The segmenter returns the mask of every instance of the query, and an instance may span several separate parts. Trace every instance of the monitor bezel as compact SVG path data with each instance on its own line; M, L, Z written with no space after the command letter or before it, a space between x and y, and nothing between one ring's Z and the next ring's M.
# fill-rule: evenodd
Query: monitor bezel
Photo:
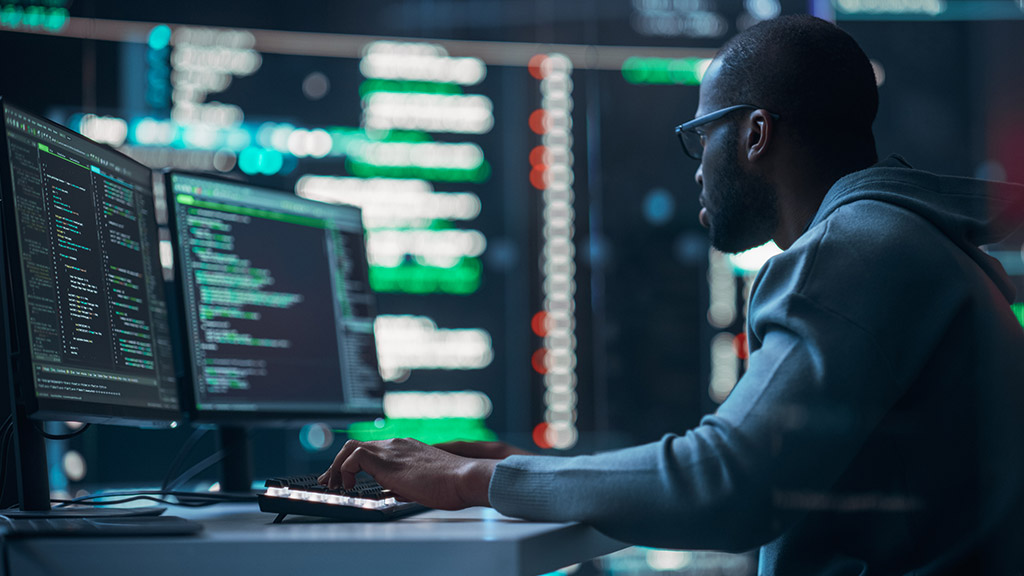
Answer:
M72 142L76 140L88 145L100 147L105 152L152 173L150 168L111 147L98 143L66 127L11 103L0 96L0 166L5 166L0 173L0 225L4 245L3 266L6 271L4 281L7 287L10 344L8 350L15 397L24 408L27 417L34 420L49 421L60 420L102 424L112 424L141 427L175 427L182 419L180 408L151 408L38 398L36 394L30 343L25 289L23 281L20 238L14 196L13 178L8 146L7 113L12 110L69 135ZM157 231L155 197L150 187L150 198L154 203L152 230ZM176 386L180 405L180 384ZM154 269L160 271L159 261ZM164 298L166 305L167 297L165 289ZM166 368L173 372L173 365Z
M193 373L194 360L187 326L184 277L180 255L182 247L178 235L177 202L172 180L177 176L202 179L218 183L243 186L267 193L281 194L302 202L334 209L354 210L359 214L360 226L365 237L365 227L362 223L362 212L359 207L347 204L330 204L300 197L291 192L220 175L165 168L163 178L173 256L174 280L168 299L173 298L174 302L171 324L172 339L182 354L180 365L183 371L178 373L179 395L182 410L192 422L253 427L277 427L317 422L344 425L384 416L383 398L376 409L339 411L335 409L320 411L308 410L280 411L260 409L244 410L199 409L196 400L195 379ZM386 386L381 378L382 394Z

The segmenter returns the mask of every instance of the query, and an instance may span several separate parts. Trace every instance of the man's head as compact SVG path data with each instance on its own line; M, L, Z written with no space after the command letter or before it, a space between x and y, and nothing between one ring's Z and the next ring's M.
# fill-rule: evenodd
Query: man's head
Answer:
M786 16L760 23L730 40L716 57L702 80L698 117L735 105L748 105L699 128L705 148L696 180L703 186L701 221L710 228L712 244L724 251L737 252L760 244L779 234L780 226L792 226L794 201L806 220L818 208L807 204L820 199L834 179L877 162L871 126L877 111L878 97L873 70L865 54L850 36L828 22L809 16Z

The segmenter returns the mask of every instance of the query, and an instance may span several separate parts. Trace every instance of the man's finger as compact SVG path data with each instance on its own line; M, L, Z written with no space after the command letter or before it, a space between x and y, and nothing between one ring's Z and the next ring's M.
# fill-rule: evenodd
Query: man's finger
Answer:
M349 456L353 452L363 443L355 440L348 440L338 453L330 466L318 479L320 483L332 488L337 487L341 482L340 474L339 470L342 464ZM332 486L332 478L334 481Z
M356 474L360 471L365 469L363 462L366 460L372 460L374 457L368 446L362 445L356 447L341 464L338 468L342 487L347 490L353 488L356 483ZM372 475L371 469L366 471Z

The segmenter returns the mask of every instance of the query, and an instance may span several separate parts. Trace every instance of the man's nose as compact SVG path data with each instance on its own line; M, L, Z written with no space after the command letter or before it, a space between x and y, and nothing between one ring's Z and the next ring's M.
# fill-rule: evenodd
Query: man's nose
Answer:
M695 173L695 182L703 188L702 162L698 167Z

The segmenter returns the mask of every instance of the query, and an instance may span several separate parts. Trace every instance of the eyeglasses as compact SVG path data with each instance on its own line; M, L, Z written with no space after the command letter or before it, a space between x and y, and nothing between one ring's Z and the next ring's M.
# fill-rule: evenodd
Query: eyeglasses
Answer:
M727 107L696 118L676 127L675 131L686 155L697 160L701 160L704 148L704 135L696 130L697 128L718 120L735 111L746 109L756 110L761 108L753 105L742 104ZM778 120L779 114L769 113L772 118Z

